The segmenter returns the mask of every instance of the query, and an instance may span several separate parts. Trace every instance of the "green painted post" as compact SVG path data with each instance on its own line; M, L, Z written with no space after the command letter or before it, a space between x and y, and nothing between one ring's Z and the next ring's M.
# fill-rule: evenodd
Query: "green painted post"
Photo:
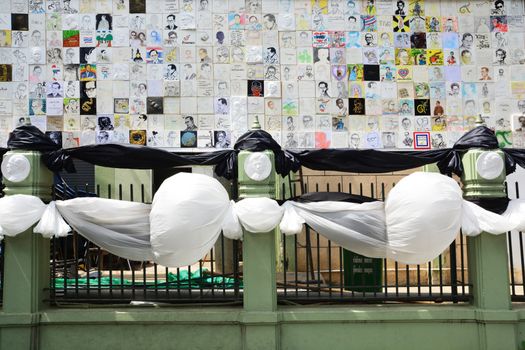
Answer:
M50 249L50 241L38 234L34 234L31 228L15 237L6 237L5 242L3 303L3 314L17 314L23 316L27 321L26 325L9 328L3 328L0 337L0 349L38 349L38 314L44 305L43 299L48 298ZM40 153L29 151L10 151L4 155L4 162L11 165L11 171L4 175L3 181L6 186L5 191L6 195L27 194L38 196L45 201L50 201L53 179L52 174L42 162ZM18 172L22 174L18 179L10 176Z
M472 293L475 306L486 309L509 309L510 305L508 264L506 234L494 235L484 232L476 237L468 237L469 277L473 287ZM504 186L505 174L503 164L504 155L500 150L490 151L478 149L472 149L465 153L462 158L464 169L462 179L465 199L506 197ZM484 167L483 162L487 157L502 164L501 171L491 179L483 178L483 170L479 167Z
M254 233L245 231L243 241L243 275L244 297L244 330L243 335L244 349L279 349L276 309L277 302L276 287L276 265L275 230L265 233ZM275 192L276 176L274 162L274 155L272 151L255 152L241 151L238 156L238 172L239 198L258 197L266 197L275 198ZM259 128L257 120L254 128Z
M468 237L467 243L468 255L468 268L469 278L472 288L473 306L477 308L481 313L498 311L503 312L510 310L511 306L509 283L509 277L506 234L494 235L484 232L475 237ZM504 185L505 177L504 156L502 151L496 150L471 149L462 156L464 170L462 180L465 199L490 198L506 197ZM480 321L478 322L481 349L515 349L515 342L516 336L514 326L510 324L506 326L488 321Z

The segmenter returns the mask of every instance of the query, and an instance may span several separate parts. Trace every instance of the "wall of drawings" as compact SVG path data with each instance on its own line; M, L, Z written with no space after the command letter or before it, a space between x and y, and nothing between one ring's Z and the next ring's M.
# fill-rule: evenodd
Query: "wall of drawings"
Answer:
M286 148L389 148L422 149L450 147L463 133L474 127L476 118L481 115L489 127L494 128L502 146L525 147L525 32L524 1L518 0L157 0L4 0L0 9L0 146L5 146L9 131L22 124L30 123L40 128L65 147L103 143L127 143L170 148L230 148L258 117L261 126Z

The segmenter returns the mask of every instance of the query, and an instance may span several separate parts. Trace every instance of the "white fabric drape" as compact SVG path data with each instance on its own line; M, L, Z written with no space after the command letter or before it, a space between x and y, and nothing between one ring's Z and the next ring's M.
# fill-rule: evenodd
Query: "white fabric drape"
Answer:
M222 228L224 236L231 239L242 239L243 232L242 227L251 232L258 233L268 232L275 228L280 222L284 212L284 209L280 207L276 201L268 198L249 198L243 199L238 202L231 201L228 209L226 213L222 224Z
M284 203L285 213L280 226L281 231L286 234L296 234L301 231L303 222L307 224L320 234L345 248L370 257L384 257L387 245L383 202L373 202L360 204L328 201L323 202L301 203L289 201Z
M83 236L102 248L118 256L133 260L153 260L154 256L151 247L149 217L151 206L147 204L116 200L89 197L56 202L56 206L59 212L72 227Z
M15 236L28 229L37 222L41 218L46 206L38 197L27 195L14 195L10 196L7 196L0 199L0 239L6 236Z
M56 207L56 202L52 201L46 207L38 224L33 231L41 234L46 238L59 237L65 237L71 230L70 226L66 223L61 215L58 211Z
M284 206L286 210L280 226L284 234L295 234L301 232L302 224L306 223L322 235L345 248L369 257L389 258L400 262L413 264L426 262L435 258L451 244L462 227L464 235L474 236L484 231L494 234L515 230L525 230L525 200L512 200L504 214L498 215L462 199L462 192L458 184L449 177L433 173L414 173L404 178L391 190L383 207L381 202L358 204L335 202L302 203L286 202ZM375 216L371 205L377 206Z
M387 257L405 263L423 263L436 257L446 249L458 234L461 225L462 209L462 192L458 184L451 178L435 173L426 173L418 172L401 179L395 187L389 193L385 202L385 208L388 245Z
M166 180L156 194L152 205L124 201L95 198L80 198L64 201L51 202L47 207L38 197L23 195L8 196L0 199L0 239L3 235L14 236L26 230L40 220L34 231L47 237L66 235L71 226L82 235L102 248L116 255L133 260L153 260L163 265L177 267L194 263L203 257L213 246L222 230L227 238L242 239L243 228L251 232L267 232L279 225L284 234L298 234L305 223L322 235L345 248L369 257L385 257L406 263L423 263L436 257L454 240L461 227L466 235L473 236L483 231L496 234L514 230L525 230L525 200L512 200L504 214L500 215L490 212L462 199L462 193L457 183L448 177L432 173L414 173L401 180L390 192L385 203L379 201L360 204L341 202L300 203L289 201L281 207L273 200L266 198L248 198L235 203L229 200L227 192L217 180L204 175L181 173Z
M220 234L223 220L230 204L228 193L216 179L208 176L199 174L179 173L165 180L155 195L150 215L151 233L151 243L156 262L168 266L182 266L194 263L204 256L213 246Z
M281 220L284 211L274 199L264 198L249 198L243 199L236 203L234 203L234 212L238 217L240 222L244 228L248 231L256 233L269 232L277 226Z
M462 225L463 233L468 236L474 236L478 235L483 231L493 234L499 234L510 231L525 231L525 200L521 199L514 199L509 202L508 207L504 213L500 215L489 211L482 208L473 203L467 201L463 201L463 212Z

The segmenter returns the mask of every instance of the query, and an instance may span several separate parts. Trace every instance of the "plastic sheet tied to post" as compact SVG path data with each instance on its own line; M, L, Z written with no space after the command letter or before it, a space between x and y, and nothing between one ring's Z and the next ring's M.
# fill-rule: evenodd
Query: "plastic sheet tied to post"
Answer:
M280 207L275 200L264 198L251 198L232 203L222 185L211 177L196 174L180 173L165 181L155 196L152 205L125 201L96 198L82 198L52 202L47 206L37 197L25 195L13 195L0 199L0 234L10 236L16 236L38 222L34 231L48 237L66 235L71 227L89 240L115 255L134 260L150 260L166 266L177 267L195 263L210 251L222 230L227 238L242 239L243 230L258 233L270 231L279 225L285 234L298 234L305 223L327 238L345 248L370 257L390 258L403 263L423 263L435 258L452 243L461 227L465 235L476 235L484 231L494 234L515 230L525 230L525 200L512 200L503 215L496 214L464 200L458 184L449 177L433 173L414 173L402 179L390 192L385 202L374 201L364 198L336 194L337 201L287 201ZM324 199L331 198L331 194L323 194ZM346 200L360 201L364 203L351 203ZM307 196L311 200L316 196Z

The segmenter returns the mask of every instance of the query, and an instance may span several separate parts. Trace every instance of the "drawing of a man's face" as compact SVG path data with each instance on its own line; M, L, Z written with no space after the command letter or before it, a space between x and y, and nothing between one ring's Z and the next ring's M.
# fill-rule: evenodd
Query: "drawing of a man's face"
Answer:
M95 81L87 81L85 85L85 90L84 88L85 93L88 98L95 98L96 96L96 85Z

